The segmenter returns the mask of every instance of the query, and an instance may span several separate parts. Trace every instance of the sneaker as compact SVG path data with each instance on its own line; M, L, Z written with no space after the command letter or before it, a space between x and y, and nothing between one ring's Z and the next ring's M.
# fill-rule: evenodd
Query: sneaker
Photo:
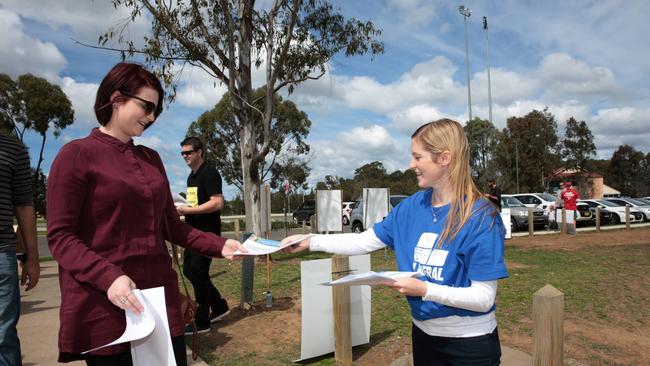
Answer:
M222 313L211 312L210 317L210 322L213 323L218 321L230 314L230 310L226 308L225 311L221 312Z
M210 332L212 330L211 329L210 325L201 326L197 325L196 326L197 334L201 334ZM192 324L188 324L185 328L184 333L184 335L189 336L193 335L194 333L194 327Z

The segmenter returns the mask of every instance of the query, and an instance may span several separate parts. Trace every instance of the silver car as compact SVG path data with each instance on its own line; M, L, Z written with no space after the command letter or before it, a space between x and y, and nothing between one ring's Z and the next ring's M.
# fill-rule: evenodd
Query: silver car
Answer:
M511 215L511 231L513 232L519 229L523 229L528 227L528 211L529 207L527 207L520 201L514 197L510 196L502 196L501 201L502 209L509 208ZM530 208L533 212L533 224L537 227L544 227L549 225L549 219L548 214L545 213L544 209L534 207Z

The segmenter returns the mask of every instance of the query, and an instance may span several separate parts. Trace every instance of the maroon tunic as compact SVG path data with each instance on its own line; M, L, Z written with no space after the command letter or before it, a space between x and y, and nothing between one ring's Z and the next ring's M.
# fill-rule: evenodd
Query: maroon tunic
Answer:
M183 335L184 328L181 315L178 282L164 240L167 236L165 226L165 216L174 242L211 257L219 256L226 239L211 233L201 232L180 221L172 200L168 181L159 155L149 148L119 141L95 128L88 137L70 142L60 150L51 168L47 188L47 218L49 248L59 267L61 298L59 339L60 361L75 359L73 355L113 341L122 334L125 328L125 316L123 311L108 300L106 292L115 279L122 275L128 275L140 290L164 285L168 317L172 336ZM111 354L128 351L130 345L126 344L101 349L93 354Z

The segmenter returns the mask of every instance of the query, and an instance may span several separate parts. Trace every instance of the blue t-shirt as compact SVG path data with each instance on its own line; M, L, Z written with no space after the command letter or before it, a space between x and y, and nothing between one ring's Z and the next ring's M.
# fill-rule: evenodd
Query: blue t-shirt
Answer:
M504 261L504 225L493 204L482 198L474 204L473 213L454 239L443 245L440 249L436 249L438 236L442 233L447 217L450 205L434 208L431 203L432 189L427 189L416 193L404 200L390 212L384 220L374 225L373 229L378 238L392 248L396 254L398 271L415 271L423 274L421 279L437 284L455 287L469 287L472 281L489 281L507 277L508 273ZM407 297L414 318L420 320L456 315L461 316L477 316L486 314L494 310L494 306L487 312L483 313L447 306L430 301L423 301L421 297Z

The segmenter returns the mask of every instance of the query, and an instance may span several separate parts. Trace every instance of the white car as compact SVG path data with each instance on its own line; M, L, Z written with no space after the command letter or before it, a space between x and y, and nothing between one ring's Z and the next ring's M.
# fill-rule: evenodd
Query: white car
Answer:
M343 202L342 207L342 217L343 225L349 225L350 221L350 217L352 210L352 206L355 202Z
M508 197L514 197L527 207L535 207L543 209L545 215L550 215L552 210L555 206L556 197L548 193L522 193L518 194L505 194L501 196Z
M643 221L650 221L650 206L646 202L637 200L632 198L612 197L607 199L609 201L622 206L626 206L627 205L636 209L641 212L642 212L643 216Z
M590 207L598 207L609 210L614 214L612 218L612 224L617 225L625 222L625 207L615 203L608 200L588 199L581 199L577 202L583 202L589 204ZM643 220L643 214L635 208L630 208L629 218L630 222L639 222Z

